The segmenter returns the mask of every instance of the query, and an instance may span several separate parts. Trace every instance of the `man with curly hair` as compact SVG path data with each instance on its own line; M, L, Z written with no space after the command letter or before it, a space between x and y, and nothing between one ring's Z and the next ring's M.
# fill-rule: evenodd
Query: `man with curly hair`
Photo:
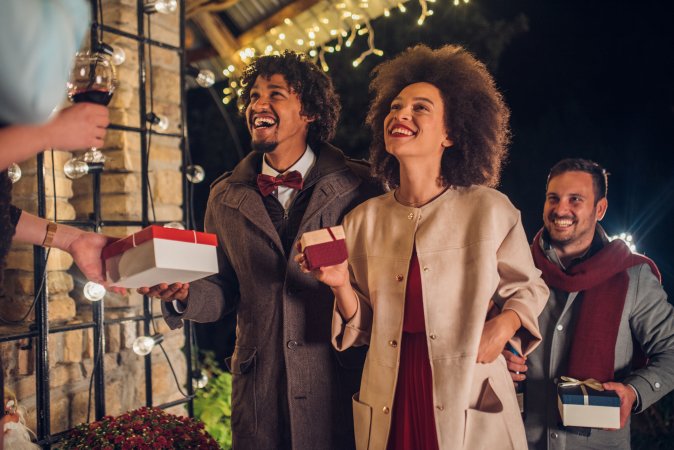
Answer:
M338 353L329 345L333 295L328 287L302 274L297 264L287 264L296 252L294 244L303 232L340 224L345 214L358 204L381 191L369 178L367 164L348 160L341 151L327 143L334 135L341 105L331 81L318 67L299 54L287 51L280 55L260 57L244 70L240 106L252 138L253 151L234 168L212 184L205 217L205 230L218 235L220 272L216 275L190 284L160 285L138 291L165 299L163 311L168 325L173 328L182 326L182 320L205 322L215 321L232 312L237 314L236 344L233 356L227 362L233 375L232 414L233 448L238 449L348 449L354 447L351 396L357 392L365 352Z

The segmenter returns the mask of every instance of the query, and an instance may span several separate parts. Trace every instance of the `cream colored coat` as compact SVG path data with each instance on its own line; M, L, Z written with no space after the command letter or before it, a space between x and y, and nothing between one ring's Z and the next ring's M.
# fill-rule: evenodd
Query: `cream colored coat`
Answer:
M448 190L432 202L420 208L407 207L398 203L391 192L363 203L346 217L344 223L349 254L351 281L359 300L358 312L347 324L335 310L333 317L333 344L339 350L360 345L370 345L359 393L353 401L357 449L386 449L391 421L391 412L399 367L406 280L413 248L415 244L422 275L422 287L427 340L433 376L433 396L437 435L441 449L526 449L527 444L512 382L502 355L490 364L476 364L476 356L490 299L502 308L514 310L522 320L522 328L512 340L513 345L528 355L540 341L537 318L547 300L548 290L533 263L529 247L520 220L520 214L503 194L489 188L473 186Z

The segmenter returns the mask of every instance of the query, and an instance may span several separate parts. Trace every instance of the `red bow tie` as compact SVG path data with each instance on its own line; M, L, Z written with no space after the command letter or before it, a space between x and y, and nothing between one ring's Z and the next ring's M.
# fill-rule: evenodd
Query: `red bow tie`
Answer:
M302 174L298 171L292 171L285 174L276 176L277 177L263 174L258 174L257 179L257 184L263 196L267 196L277 189L278 186L285 186L293 189L300 190L303 185Z

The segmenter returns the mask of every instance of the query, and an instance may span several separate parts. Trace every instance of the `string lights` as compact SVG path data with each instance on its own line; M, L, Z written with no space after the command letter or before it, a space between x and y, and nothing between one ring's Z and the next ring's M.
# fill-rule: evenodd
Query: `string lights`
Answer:
M322 0L312 7L294 17L287 17L280 23L236 52L240 63L244 65L249 64L253 58L262 55L277 55L286 49L304 53L327 73L330 69L325 54L338 52L353 46L356 39L362 37L366 38L367 48L352 61L353 67L359 67L369 55L383 56L384 52L376 47L375 32L370 22L379 16L390 17L394 12L405 14L409 10L404 4L412 0ZM236 67L232 61L222 72L229 80L228 86L224 87L222 102L228 104L236 99L242 91L236 79L241 66ZM418 26L423 25L429 16L434 15L431 7L438 0L417 0L421 11L417 21ZM467 4L470 0L441 0L456 6Z

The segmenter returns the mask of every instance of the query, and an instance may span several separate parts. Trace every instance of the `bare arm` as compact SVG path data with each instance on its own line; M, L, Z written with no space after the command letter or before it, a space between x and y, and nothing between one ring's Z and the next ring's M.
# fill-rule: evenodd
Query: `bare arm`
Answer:
M75 263L89 280L99 283L104 284L105 278L103 263L101 256L102 249L110 242L114 241L114 238L91 232L84 231L70 226L59 224L53 238L52 247L65 251L71 254ZM13 241L36 245L43 245L49 221L23 211L19 219Z

